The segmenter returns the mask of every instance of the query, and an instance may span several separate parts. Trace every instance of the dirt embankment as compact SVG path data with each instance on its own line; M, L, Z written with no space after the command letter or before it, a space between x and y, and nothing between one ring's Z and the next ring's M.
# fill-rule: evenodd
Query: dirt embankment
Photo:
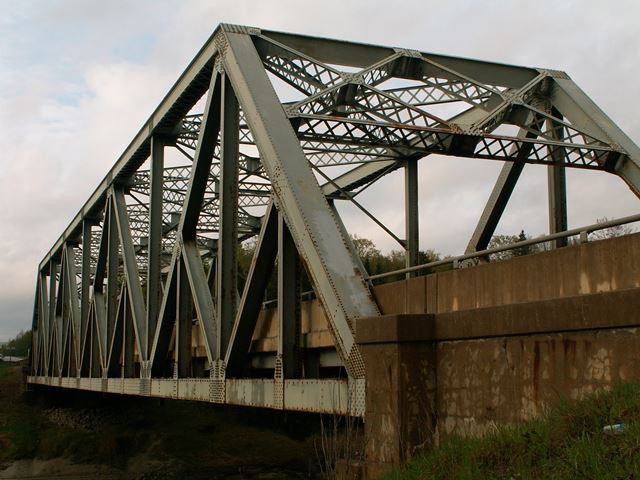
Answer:
M21 368L0 363L0 479L20 478L127 479L275 479L316 478L318 470L316 418L274 412L256 411L177 401L159 401L155 399L101 395L48 389L44 391L23 392Z

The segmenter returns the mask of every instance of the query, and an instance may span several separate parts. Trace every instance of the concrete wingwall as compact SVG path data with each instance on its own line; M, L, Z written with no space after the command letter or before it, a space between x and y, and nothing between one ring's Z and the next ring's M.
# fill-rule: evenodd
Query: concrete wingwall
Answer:
M640 379L640 233L555 250L469 268L440 273L375 287L376 297L384 316L358 320L356 336L363 352L367 369L367 400L365 426L367 437L367 454L372 472L401 464L418 451L432 446L453 433L475 435L484 433L496 425L526 420L534 417L561 398L576 398L625 380Z
M563 398L576 399L602 388L608 388L619 381L640 379L640 338L636 327L570 333L569 332L486 339L437 342L437 440L441 440L452 433L465 434L481 434L497 425L530 419L542 413L543 409Z
M553 250L482 265L419 277L374 287L374 293L380 309L385 314L439 313L537 301L640 287L640 233Z

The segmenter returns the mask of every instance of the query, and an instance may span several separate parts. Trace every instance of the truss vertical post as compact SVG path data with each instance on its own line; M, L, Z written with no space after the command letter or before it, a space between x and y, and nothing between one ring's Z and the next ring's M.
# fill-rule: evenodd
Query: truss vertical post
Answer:
M56 261L52 259L49 264L49 303L48 301L49 308L49 312L48 316L50 328L48 341L49 345L48 354L50 359L49 364L49 368L51 373L57 372L57 358L53 355L54 349L57 353L58 349L55 346L54 339L57 321L56 314L56 292L58 265Z
M186 269L183 261L179 260L178 267L176 313L175 346L175 372L178 378L187 378L191 376L191 348L192 326L192 314L193 310L191 293Z
M549 226L549 234L558 233L567 230L566 181L566 176L565 167L557 165L548 166ZM562 247L567 245L567 238L553 240L555 248Z
M62 376L67 377L72 376L72 357L74 352L72 351L73 347L72 338L71 326L71 322L67 319L65 323L65 343L63 361L63 365ZM68 312L64 315L68 318ZM73 376L75 376L75 372L73 372Z
M82 255L81 276L80 309L81 336L80 341L80 359L81 375L85 375L89 372L87 370L89 363L88 356L90 349L86 344L86 340L88 331L90 303L91 275L91 257L92 235L92 228L93 222L85 219L82 226Z
M60 271L57 282L56 303L55 310L56 332L56 346L57 360L56 364L57 368L57 375L62 376L64 364L64 356L66 352L66 329L64 313L64 293L65 288L64 283L64 254L62 252L59 267L60 265Z
M69 331L72 342L69 344L73 346L73 359L74 375L79 372L81 360L80 358L82 329L81 326L81 315L78 292L76 265L75 250L73 245L68 242L65 246L65 254L64 258L65 264L65 280L66 284L68 316L72 327Z
M217 337L219 344L218 351L220 355L224 356L232 332L237 306L237 261L238 235L237 231L238 189L239 123L239 110L237 101L230 82L226 75L223 75L222 87L221 138L221 153L219 195L219 204L220 214L216 280L217 284L217 314L219 331Z
M56 331L55 342L56 348L55 352L56 354L55 358L56 376L60 377L62 374L64 363L66 333L63 312L64 286L63 277L64 273L63 268L63 255L61 255L60 264L59 262L60 271L57 282L57 288L55 300L55 327Z
M281 364L276 366L276 370L280 367L281 378L295 378L300 376L299 353L300 317L299 300L298 253L282 214L278 214L278 221L278 299L278 317L279 331L277 349L277 357Z
M549 147L553 163L547 167L548 189L549 229L550 234L558 233L567 230L568 225L567 212L566 174L564 164L566 152L564 147L553 146ZM556 122L549 120L547 122L549 130L553 139L559 141L563 141L563 127ZM567 238L553 240L553 244L555 248L567 246ZM561 117L560 113L553 109L552 114L557 117Z
M135 338L133 328L133 320L132 318L130 304L127 296L125 295L123 299L124 306L123 327L123 339L122 356L123 358L122 373L123 378L132 378L135 374L134 358Z
M39 336L41 337L40 356L43 361L39 362L43 365L43 371L42 375L48 375L49 359L49 352L50 346L49 339L51 327L49 319L48 295L46 274L42 269L39 273L39 315L41 326Z
M102 363L100 338L98 334L98 329L97 325L98 321L96 310L97 312L98 305L94 301L93 310L93 324L89 331L91 331L90 338L91 351L90 376L94 378L100 378L102 375ZM95 296L93 300L98 300Z
M118 241L118 234L116 214L113 202L113 194L112 192L108 210L109 220L108 224L107 269L107 287L106 310L106 330L103 334L102 342L103 350L103 358L105 373L108 369L109 351L115 328L118 308L118 297L120 290L118 283L119 258Z
M146 328L145 327L146 337L143 341L147 346L147 351L151 351L161 300L161 280L162 232L163 190L164 152L165 140L161 137L155 134L151 140L150 174L149 203L148 244L147 279L147 314L145 318Z
M404 166L405 180L405 220L406 264L408 268L419 264L419 225L418 202L418 163L417 159L407 159ZM407 273L407 278L414 276L418 273L416 272Z
M56 311L57 320L61 334L59 338L60 366L60 376L68 376L68 372L67 368L70 356L68 347L70 334L69 333L70 318L68 306L69 292L68 284L67 280L68 276L67 263L67 253L66 249L67 245L66 241L63 245L61 257L59 283L58 289Z

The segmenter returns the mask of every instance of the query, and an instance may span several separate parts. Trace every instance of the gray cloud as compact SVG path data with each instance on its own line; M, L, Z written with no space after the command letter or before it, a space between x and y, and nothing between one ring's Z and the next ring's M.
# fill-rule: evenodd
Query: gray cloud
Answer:
M564 70L634 139L640 139L640 119L633 108L640 93L640 56L636 22L640 9L636 1L619 1L614 4L595 1L552 2L486 1L410 1L393 4L381 1L256 2L245 0L180 2L176 0L91 2L72 0L49 2L0 0L0 34L4 40L0 50L0 291L0 342L12 336L21 328L29 328L37 264L134 135L137 130L219 22L240 23L281 30ZM421 246L453 254L464 248L501 164L435 157L421 161ZM587 224L601 216L615 217L637 211L637 200L617 178L584 172L569 173L569 209L571 225ZM545 170L541 167L529 167L499 228L509 234L523 229L535 235L546 230ZM402 206L402 177L400 173L390 176L361 198L400 235L404 229L399 210ZM345 208L345 221L355 232L375 239L383 249L398 248L352 208Z

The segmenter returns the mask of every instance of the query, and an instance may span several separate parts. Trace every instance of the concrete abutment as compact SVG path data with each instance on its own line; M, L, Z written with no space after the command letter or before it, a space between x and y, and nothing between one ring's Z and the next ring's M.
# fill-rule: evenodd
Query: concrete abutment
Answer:
M357 320L356 340L361 347L366 364L367 388L365 427L366 478L371 479L444 441L452 434L481 435L499 425L520 422L533 418L562 398L577 399L601 389L607 389L619 382L640 379L640 291L639 235L573 247L470 269L413 279L376 288L386 315ZM418 296L414 292L438 284L438 294ZM492 274L495 281L486 284L478 283L479 278ZM449 293L455 293L456 301L452 303ZM522 272L516 280L516 269Z

